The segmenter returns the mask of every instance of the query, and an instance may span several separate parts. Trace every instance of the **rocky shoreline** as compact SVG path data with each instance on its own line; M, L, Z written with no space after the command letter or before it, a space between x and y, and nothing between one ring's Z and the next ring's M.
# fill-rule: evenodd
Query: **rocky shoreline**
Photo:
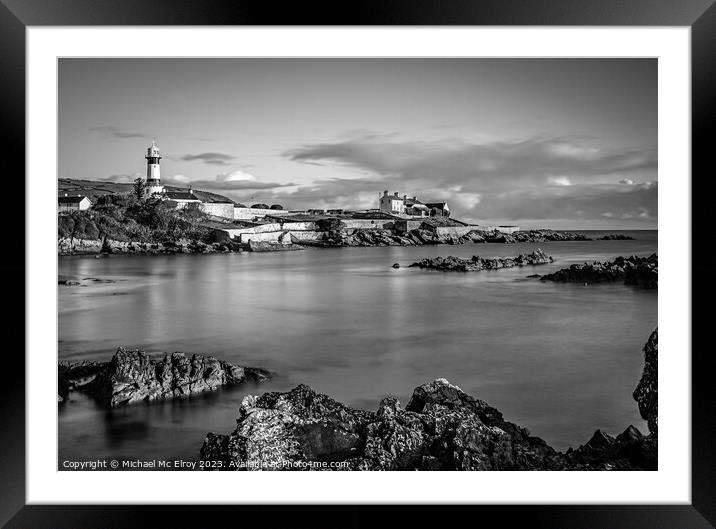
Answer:
M124 255L130 254L149 255L182 254L201 254L228 253L242 250L238 245L225 242L205 243L197 240L181 239L175 242L171 241L154 243L131 241L120 241L107 238L99 239L91 239L71 238L67 237L58 239L58 255L62 256L115 254Z
M322 238L311 242L296 240L294 244L323 247L356 247L437 245L444 244L448 245L482 243L498 243L503 244L528 242L587 241L593 240L582 234L567 232L559 232L547 229L520 231L509 234L494 230L487 231L475 229L461 235L448 231L444 234L434 227L425 227L411 230L403 234L388 229L339 229L326 232Z
M576 449L559 452L524 428L505 420L499 410L468 394L443 378L417 387L405 408L393 396L383 399L375 412L352 409L302 384L286 393L271 392L258 396L247 396L242 401L235 430L228 434L208 433L199 453L203 468L213 470L271 470L275 469L316 470L657 470L657 333L655 329L644 348L645 362L642 378L633 395L651 433L645 436L631 425L615 438L597 429L589 441Z
M497 243L504 244L530 242L588 241L592 240L581 233L559 232L547 229L520 231L510 234L503 233L496 230L487 231L473 230L461 235L440 232L434 228L425 227L411 230L405 233L399 233L394 230L382 229L339 229L326 231L314 241L290 239L280 243L266 242L257 242L242 244L231 241L204 242L191 239L180 239L176 241L153 242L121 241L105 237L97 239L86 239L75 237L62 237L58 239L58 256L115 254L124 255L209 254L245 251L278 251L308 247L334 248L351 247L400 246L475 244L480 243Z
M70 363L60 362L58 366L58 402L66 401L71 391L82 391L106 407L114 407L144 401L180 398L215 390L223 386L248 382L261 382L270 378L270 373L264 369L238 366L207 355L194 354L190 356L179 352L166 354L162 360L154 359L142 351L119 348L109 362L98 362L86 361Z
M552 263L554 259L542 250L538 248L533 252L526 254L520 254L513 258L499 258L487 259L477 256L468 259L451 256L444 257L440 256L432 258L426 258L413 263L408 267L417 267L423 269L428 269L446 271L455 271L466 272L528 266Z
M655 253L647 257L639 257L635 256L627 257L618 257L612 261L577 264L540 277L540 281L573 282L587 284L622 281L625 285L632 285L646 289L658 289L658 257Z

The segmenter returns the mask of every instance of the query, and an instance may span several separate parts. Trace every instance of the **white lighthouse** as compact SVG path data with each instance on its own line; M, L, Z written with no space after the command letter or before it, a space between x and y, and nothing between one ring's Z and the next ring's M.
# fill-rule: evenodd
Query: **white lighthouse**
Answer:
M159 150L154 141L152 141L152 145L147 149L147 153L145 157L147 161L147 170L146 183L144 193L145 197L148 197L154 194L162 194L164 191L164 187L161 183L160 176L160 161L161 157Z

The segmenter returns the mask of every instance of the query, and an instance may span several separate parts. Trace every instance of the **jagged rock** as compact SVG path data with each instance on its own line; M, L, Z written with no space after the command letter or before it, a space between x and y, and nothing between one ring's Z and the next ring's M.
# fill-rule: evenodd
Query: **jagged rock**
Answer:
M262 470L285 469L350 470L657 470L656 408L655 407L657 334L655 330L644 349L646 363L643 378L633 395L642 409L642 401L649 404L641 413L644 418L649 417L651 434L645 437L635 426L629 426L616 438L598 429L589 441L576 449L560 453L524 428L505 420L499 410L468 394L443 378L417 387L404 410L394 396L383 399L375 412L352 409L302 384L287 393L272 392L243 398L235 430L227 435L208 433L199 454L207 469L232 470ZM339 467L324 466L330 462L344 465Z
M590 440L584 445L565 455L571 464L582 465L587 469L594 470L631 470L637 468L648 470L657 470L657 462L656 444L651 437L645 437L635 426L631 425L616 438L599 430L595 432Z
M622 281L628 285L633 285L647 289L658 289L658 261L657 254L653 254L648 257L639 257L635 256L627 257L618 257L612 261L577 264L543 276L539 279L543 281L568 282L575 282L589 284L596 283Z
M533 252L528 254L521 254L513 258L501 258L487 259L477 256L467 259L452 256L444 257L440 256L433 258L425 258L408 266L415 267L446 271L460 271L464 272L499 269L501 268L518 267L532 265L545 264L553 262L553 258L546 255L541 249L537 249Z
M109 362L98 362L60 363L58 373L58 394L64 398L70 390L78 389L87 393L105 405L112 407L142 401L182 397L215 390L222 386L250 381L260 382L269 378L270 374L263 369L237 366L210 356L196 354L189 356L179 352L165 355L164 360L157 360L138 350L131 351L120 348Z
M616 440L606 435L566 454L559 453L518 425L505 421L498 410L464 392L443 378L416 388L404 411L395 397L383 399L375 412L352 409L302 384L288 393L267 393L259 397L249 396L242 402L235 430L227 435L208 434L200 451L200 458L206 462L219 462L222 470L294 469L300 463L311 465L316 462L343 462L341 469L360 470L563 470L640 468L633 462L645 460L640 448L645 438L629 429Z
M105 367L105 363L88 361L82 361L73 363L61 362L58 365L58 393L62 400L66 400L70 391L84 387L93 382L96 377Z
M509 242L522 242L567 241L589 241L591 239L583 234L568 232L561 232L548 229L540 229L534 230L518 231L512 234L514 241Z
M597 240L634 240L634 238L630 236L623 234L610 234L597 238Z
M633 393L633 398L637 401L641 417L647 421L649 431L656 437L658 434L658 328L653 331L643 349L644 353L644 366L642 376L636 388Z
M95 256L111 254L146 254L153 255L183 253L224 253L241 250L236 243L228 242L216 242L208 244L201 241L183 238L176 240L167 240L159 242L121 241L110 239L106 237L99 239L84 239L64 237L58 239L58 255L76 255L95 254Z
M392 266L393 268L398 269L400 268L400 264L398 263L394 263Z

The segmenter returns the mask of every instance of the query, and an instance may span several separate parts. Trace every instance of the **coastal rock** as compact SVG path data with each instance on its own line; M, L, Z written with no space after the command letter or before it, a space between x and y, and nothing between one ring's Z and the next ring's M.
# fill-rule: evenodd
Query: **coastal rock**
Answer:
M210 356L196 354L189 356L179 352L165 355L162 360L157 360L138 350L130 351L120 347L109 362L96 362L60 363L58 374L59 395L64 398L70 390L77 389L84 391L100 402L111 407L142 401L182 397L215 390L222 386L250 381L258 383L269 378L269 373L263 369L237 366Z
M304 385L286 393L268 393L258 397L246 397L241 405L236 429L229 435L208 434L200 452L202 461L220 461L224 470L320 469L385 470L505 470L550 468L559 469L565 464L558 454L540 439L529 436L528 431L503 421L498 411L464 393L443 378L417 388L406 410L402 410L397 399L390 397L382 400L376 412L352 409ZM342 461L343 467L322 467L316 463Z
M521 254L513 258L501 258L487 259L477 256L468 259L451 256L444 257L440 256L432 258L426 258L409 265L411 267L447 271L459 271L466 272L536 265L541 264L545 264L553 262L553 258L544 253L542 249L537 249L533 252L528 254Z
M88 361L82 361L73 363L61 362L58 365L58 396L64 401L66 400L70 391L82 388L93 382L97 376L105 369L105 363Z
M590 241L591 239L583 234L570 232L563 232L546 229L534 230L519 231L512 233L514 242L542 242L546 241L553 242L576 241Z
M578 465L583 466L585 470L632 470L636 467L646 470L657 470L657 459L656 442L650 437L645 437L635 426L631 425L620 434L616 438L600 430L596 430L591 439L585 444L574 450L569 450L566 455L570 465Z
M601 237L597 238L597 240L634 240L634 238L630 236L623 234L609 234Z
M248 248L253 252L289 251L302 250L305 249L299 245L290 243L259 241L249 241Z
M286 393L267 393L259 397L245 397L240 408L236 429L228 435L207 434L200 452L201 460L209 464L206 468L219 468L223 470L271 470L280 469L341 470L623 470L645 469L655 465L655 445L632 426L615 439L600 432L584 445L563 455L518 425L505 421L498 410L471 396L443 378L417 387L404 411L395 397L383 398L375 412L352 409L304 385ZM341 466L326 466L325 462L341 462Z
M658 289L658 261L657 254L653 254L648 257L639 257L635 256L627 257L618 257L612 261L577 264L543 276L539 279L543 281L568 282L574 282L587 284L607 282L623 281L626 285L633 285L647 289Z
M168 240L160 242L121 241L110 239L106 237L99 239L86 239L67 237L60 237L58 241L58 255L104 255L109 254L126 255L130 254L153 255L184 253L201 253L205 254L212 253L225 253L241 250L235 243L225 241L209 243L191 239Z
M504 419L500 411L441 378L416 387L405 409L394 396L381 400L376 411L354 410L302 384L287 393L273 392L243 398L235 429L229 434L208 433L200 450L200 459L207 464L204 468L219 470L591 470L657 470L656 408L655 407L657 335L655 330L646 345L644 374L634 394L644 418L653 416L654 422L650 435L645 436L633 425L615 437L599 430L582 446L562 453L553 449L542 439L532 436L528 430Z
M652 435L656 437L658 434L658 329L654 329L643 349L644 353L644 366L642 376L633 394L634 399L637 401L641 417L647 421L648 427Z

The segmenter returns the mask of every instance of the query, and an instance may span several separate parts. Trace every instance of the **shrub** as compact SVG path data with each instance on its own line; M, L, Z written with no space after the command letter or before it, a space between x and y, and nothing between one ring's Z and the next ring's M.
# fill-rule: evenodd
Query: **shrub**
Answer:
M58 217L58 237L70 237L74 231L75 224L74 218L70 215L62 215Z

